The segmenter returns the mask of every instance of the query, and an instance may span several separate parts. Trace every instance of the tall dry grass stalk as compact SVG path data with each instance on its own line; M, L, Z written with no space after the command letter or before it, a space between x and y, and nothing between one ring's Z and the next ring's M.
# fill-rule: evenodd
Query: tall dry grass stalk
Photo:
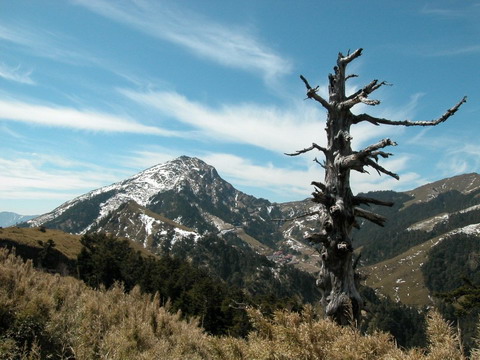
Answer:
M182 321L180 314L171 314L166 307L160 306L159 297L142 294L137 287L127 294L119 284L108 290L92 290L76 279L43 273L33 269L31 262L26 262L0 249L0 359L171 359L326 359L330 360L363 359L404 359L437 360L464 359L459 348L459 341L452 328L444 322L438 313L432 312L428 319L429 348L425 349L415 349L407 351L398 348L390 335L383 333L362 336L355 328L338 326L331 321L316 319L313 308L307 307L301 314L285 311L277 311L272 319L264 317L257 309L249 309L249 315L255 328L246 339L209 336L200 329L196 321ZM11 318L10 329L2 328L2 318ZM480 353L474 351L472 357Z
M30 261L26 262L0 249L0 315L14 317L14 322L21 325L6 332L10 337L0 336L0 359L16 358L25 359L35 357L35 353L50 353L52 358L63 359L69 358L82 359L207 359L208 337L198 326L196 322L180 321L180 314L172 314L159 304L159 297L141 294L138 288L133 289L129 294L125 294L122 287L118 285L109 290L95 291L74 278L46 274L35 270ZM19 329L32 332L35 337L32 349L25 349L15 345L12 339L17 339L15 332ZM39 342L50 348L38 350ZM35 329L42 330L35 334ZM31 328L25 328L30 324Z

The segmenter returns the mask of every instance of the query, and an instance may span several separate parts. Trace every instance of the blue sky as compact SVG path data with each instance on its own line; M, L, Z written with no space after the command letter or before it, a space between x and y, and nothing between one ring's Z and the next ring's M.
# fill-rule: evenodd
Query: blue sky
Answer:
M480 169L480 103L480 1L450 0L422 1L318 1L246 0L239 1L83 0L0 0L0 211L12 211L23 214L40 214L51 210L67 200L96 188L122 180L144 169L182 155L196 156L216 167L222 177L244 192L278 202L304 199L312 192L310 181L323 179L322 169L313 161L314 153L292 158L283 154L309 146L314 142L325 144L325 113L319 104L305 99L305 88L299 77L301 73L327 97L327 79L339 53L363 47L363 55L351 64L349 70L360 76L349 81L349 91L355 91L375 79L393 84L381 88L371 96L383 102L375 107L360 105L353 110L396 120L431 120L437 118L467 94L468 100L456 115L441 125L427 128L380 127L364 124L352 128L354 149L361 149L386 137L392 138L399 146L387 150L396 154L380 164L401 176L400 181L376 173L352 175L352 189L356 192L380 189L410 190L424 183Z

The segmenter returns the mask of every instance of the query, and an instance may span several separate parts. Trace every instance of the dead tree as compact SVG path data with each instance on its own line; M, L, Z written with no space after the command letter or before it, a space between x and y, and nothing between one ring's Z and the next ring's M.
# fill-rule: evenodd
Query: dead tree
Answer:
M358 227L357 217L363 218L382 226L386 220L383 216L361 208L362 204L376 204L390 207L394 204L360 196L354 196L350 187L350 171L368 172L364 169L369 166L381 174L385 174L398 180L399 176L378 164L379 158L387 158L392 155L382 149L397 144L389 139L384 139L359 151L352 151L350 130L351 126L363 122L368 122L375 125L434 126L443 122L453 115L466 100L466 96L439 118L431 121L396 121L371 116L367 114L354 114L350 111L356 104L378 105L381 101L368 98L372 93L388 83L375 80L349 96L345 92L347 80L358 75L346 74L347 65L362 54L362 48L345 55L339 53L334 73L329 75L329 98L327 102L318 92L319 86L312 88L305 77L300 76L307 89L307 98L317 101L328 111L326 124L327 142L326 148L317 144L288 155L295 156L314 150L320 151L326 159L321 165L326 169L324 182L313 181L314 189L312 201L320 204L319 219L320 231L311 235L308 240L321 245L321 268L317 282L322 294L322 301L324 305L325 315L340 324L349 324L359 321L363 302L354 280L353 249L351 235L352 227Z

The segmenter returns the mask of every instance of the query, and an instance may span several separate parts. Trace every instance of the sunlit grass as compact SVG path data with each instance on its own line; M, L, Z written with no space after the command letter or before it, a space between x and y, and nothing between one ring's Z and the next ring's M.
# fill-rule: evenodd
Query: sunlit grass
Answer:
M137 287L127 294L119 284L110 289L93 290L74 278L48 274L34 269L30 261L26 262L0 248L0 359L18 358L23 359L184 359L353 359L463 359L455 331L443 321L438 313L431 312L427 324L429 343L428 349L414 349L407 351L398 348L390 335L383 333L363 335L353 328L338 326L330 321L318 319L310 306L301 314L288 311L277 311L272 318L266 318L256 308L248 311L255 328L246 339L210 336L203 331L195 320L184 321L179 314L173 314L168 311L168 304L161 307L158 295L153 296L141 293Z

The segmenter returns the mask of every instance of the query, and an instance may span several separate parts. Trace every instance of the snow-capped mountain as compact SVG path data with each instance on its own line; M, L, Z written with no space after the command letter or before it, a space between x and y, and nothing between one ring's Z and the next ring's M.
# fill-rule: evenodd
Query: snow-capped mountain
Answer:
M65 203L51 212L29 221L28 226L44 226L79 234L89 231L104 231L140 242L147 248L154 250L161 248L165 241L173 244L180 239L192 239L195 243L205 232L224 236L230 234L246 243L258 253L281 263L289 262L304 270L314 273L318 270L318 252L304 240L309 234L318 231L317 215L301 216L318 210L318 205L308 200L278 204L243 193L221 178L213 167L199 159L183 156L169 162L152 167L125 180L90 192ZM428 184L408 192L381 191L368 194L367 196L396 203L392 208L372 205L370 210L384 216L388 219L384 229L368 222L360 224L361 229L353 233L354 245L361 254L363 264L370 265L394 258L414 247L448 233L480 223L480 174L466 174Z
M147 245L157 242L157 238L169 230L185 236L197 236L206 232L219 232L240 229L260 242L273 247L283 236L277 223L272 220L284 217L285 208L264 199L258 199L237 190L219 176L215 168L196 158L182 156L172 161L152 167L120 182L94 190L65 203L49 213L40 216L28 222L29 226L38 226L42 225L78 234L99 230L108 231L120 236L135 238Z

